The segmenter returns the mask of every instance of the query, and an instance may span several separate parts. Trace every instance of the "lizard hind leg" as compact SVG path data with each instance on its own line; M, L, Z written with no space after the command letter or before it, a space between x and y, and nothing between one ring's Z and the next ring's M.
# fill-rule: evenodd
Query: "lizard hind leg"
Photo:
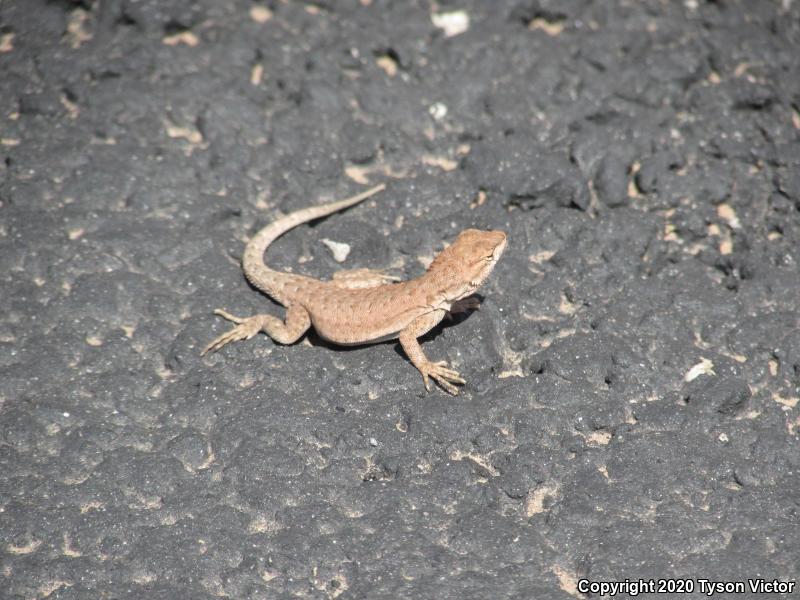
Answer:
M249 339L255 336L261 330L275 341L281 344L291 344L297 341L309 328L311 324L310 314L300 305L292 305L287 308L285 322L271 315L261 314L245 318L237 317L221 309L215 309L215 314L235 323L235 327L211 341L202 351L201 356L211 352L215 352L231 342Z

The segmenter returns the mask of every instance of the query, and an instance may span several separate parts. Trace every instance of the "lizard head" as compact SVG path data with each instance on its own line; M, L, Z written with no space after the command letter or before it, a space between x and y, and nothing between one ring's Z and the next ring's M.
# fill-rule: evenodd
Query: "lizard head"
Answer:
M428 273L440 283L439 288L446 301L451 302L464 298L474 293L490 274L505 249L507 237L503 231L485 231L474 229L467 229L460 233L454 242L437 256L428 268Z

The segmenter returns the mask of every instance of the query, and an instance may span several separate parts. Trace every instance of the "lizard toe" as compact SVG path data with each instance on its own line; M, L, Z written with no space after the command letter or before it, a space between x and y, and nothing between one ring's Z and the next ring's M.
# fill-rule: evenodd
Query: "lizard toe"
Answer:
M237 324L241 324L245 319L235 316L220 308L214 309L214 314L222 317Z
M458 395L459 390L451 383L443 377L437 374L430 374L438 384L449 393L453 395Z
M430 379L428 374L426 373L422 373L423 381L426 391L430 392Z
M211 352L216 352L226 345L232 342L249 339L255 336L261 328L261 323L259 319L255 317L251 317L246 319L241 319L239 324L227 332L217 337L202 350L201 356Z
M234 329L216 338L205 347L201 353L201 356L210 353L216 352L229 343L233 341L237 341L243 338L233 334L237 331Z
M427 384L428 376L432 378L444 389L452 395L458 395L458 389L452 384L465 384L466 382L457 371L447 367L447 361L440 361L436 362L431 362L423 369L423 378L426 384L426 389L430 390Z
M216 338L204 347L200 354L204 356L209 353L213 353L217 351L223 344L221 344L221 337Z
M465 380L462 378L458 372L454 370L447 367L447 361L439 361L438 363L433 363L437 374L450 380L454 382L464 384Z

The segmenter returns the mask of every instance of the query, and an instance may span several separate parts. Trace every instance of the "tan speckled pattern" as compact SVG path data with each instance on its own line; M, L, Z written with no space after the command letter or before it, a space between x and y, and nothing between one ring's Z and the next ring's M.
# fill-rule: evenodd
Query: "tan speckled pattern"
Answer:
M386 188L383 183L351 198L294 212L263 228L247 245L243 259L244 272L251 283L287 307L285 322L267 314L240 319L220 309L214 312L238 325L204 347L203 354L218 350L230 342L251 338L261 330L278 343L295 343L311 325L325 340L344 345L361 344L397 338L412 363L422 374L425 387L430 390L430 377L451 394L459 393L454 384L466 383L457 372L448 368L444 362L430 362L422 351L417 339L432 329L450 312L476 307L477 302L463 300L474 293L490 274L505 248L507 235L503 232L469 229L462 232L452 244L438 255L423 275L410 281L396 283L381 271L358 269L339 274L331 281L325 282L312 278L272 270L263 263L263 255L270 243L295 226L333 213L358 203Z

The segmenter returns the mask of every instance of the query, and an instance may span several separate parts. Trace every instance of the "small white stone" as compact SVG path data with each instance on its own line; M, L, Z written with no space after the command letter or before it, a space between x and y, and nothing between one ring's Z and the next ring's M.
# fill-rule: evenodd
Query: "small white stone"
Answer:
M469 16L467 12L462 10L439 13L434 13L430 16L434 26L443 30L446 37L452 37L466 31L469 27Z
M378 446L378 442L375 438L371 437L369 440L370 445L374 447L376 447Z
M320 241L328 247L335 261L341 263L345 261L351 250L351 248L349 244L337 242L325 238Z
M429 108L429 114L436 120L441 120L447 115L448 109L446 105L440 102L432 104Z
M714 363L707 359L701 357L700 362L696 364L688 371L684 377L684 382L690 382L698 377L702 375L717 375L714 371Z

